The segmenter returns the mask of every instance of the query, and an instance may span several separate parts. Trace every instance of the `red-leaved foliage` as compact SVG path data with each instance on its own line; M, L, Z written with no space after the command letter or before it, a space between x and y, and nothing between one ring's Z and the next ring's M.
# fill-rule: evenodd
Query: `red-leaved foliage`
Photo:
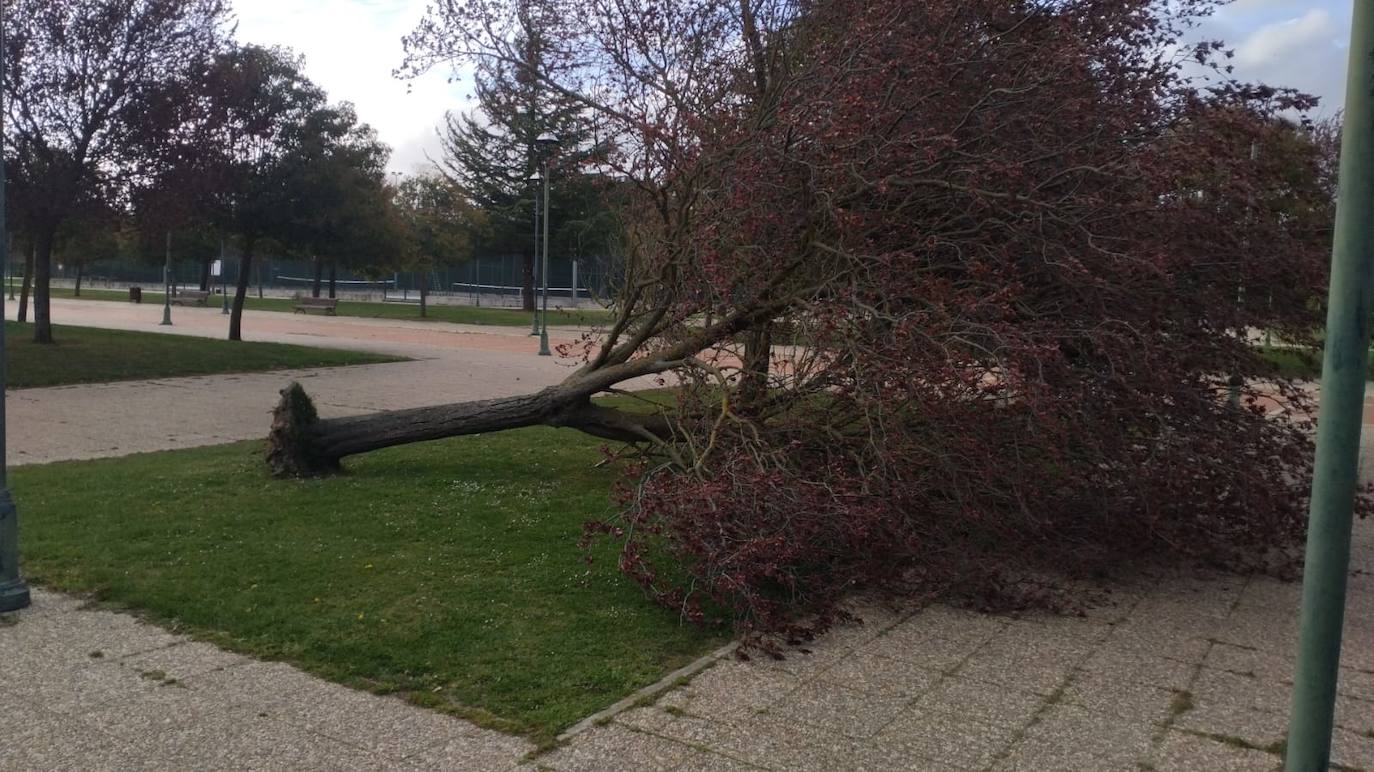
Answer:
M790 57L764 99L730 103L704 120L690 168L714 170L674 255L692 253L674 312L683 320L720 318L786 292L796 299L778 319L767 401L745 405L737 399L734 340L681 370L674 412L681 428L673 460L645 465L624 492L622 521L591 526L623 538L622 567L664 602L700 619L726 609L747 631L803 637L830 624L856 589L953 597L992 607L1056 602L1043 577L1096 573L1125 561L1170 557L1248 568L1291 559L1303 533L1311 450L1307 429L1266 397L1277 395L1303 415L1306 397L1260 359L1246 331L1266 330L1308 344L1321 319L1332 204L1328 143L1279 116L1311 102L1291 92L1226 84L1202 92L1186 78L1177 41L1196 5L1130 0L1063 0L1058 2L830 0L810 4L785 33ZM1228 407L1224 391L1231 375L1246 378L1242 408Z

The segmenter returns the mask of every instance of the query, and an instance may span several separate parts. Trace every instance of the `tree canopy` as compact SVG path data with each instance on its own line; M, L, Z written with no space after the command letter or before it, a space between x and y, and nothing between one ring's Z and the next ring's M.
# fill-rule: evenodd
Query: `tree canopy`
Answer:
M725 611L748 629L802 637L830 623L855 588L946 597L1002 607L1062 600L1049 576L1082 575L1138 558L1184 557L1253 567L1296 556L1311 465L1304 393L1283 380L1248 341L1247 330L1276 330L1296 344L1316 344L1332 209L1327 142L1283 117L1314 103L1293 91L1188 74L1185 59L1208 67L1225 52L1221 45L1182 46L1183 35L1213 3L1134 0L863 2L571 0L551 4L567 23L551 35L566 69L529 75L594 112L608 144L606 164L636 188L626 216L627 276L616 323L568 352L584 364L560 386L519 400L435 410L449 433L539 422L631 442L641 455L624 483L620 517L592 527L623 541L622 567L662 601L696 619ZM518 2L445 0L408 39L413 69L492 60L519 67ZM587 398L632 378L669 374L675 395L641 414L606 410ZM342 419L314 429L326 460L375 447L357 436L367 419ZM1228 375L1243 379L1241 408L1224 399Z
M5 17L5 147L17 224L35 243L34 301L35 341L52 342L49 283L52 248L60 227L72 217L122 199L147 178L146 171L165 139L180 128L181 111L227 36L228 8L224 0L13 0Z

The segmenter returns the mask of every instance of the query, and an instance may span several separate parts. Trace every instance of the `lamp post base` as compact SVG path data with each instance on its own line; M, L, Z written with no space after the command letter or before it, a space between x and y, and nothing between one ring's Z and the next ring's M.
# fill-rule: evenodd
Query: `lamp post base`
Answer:
M549 346L549 341L547 331L546 329L541 329L540 334L540 348L538 354L541 356L551 356L551 352Z
M0 612L12 611L27 607L30 602L29 589L19 574L17 542L18 538L17 517L17 510L8 489L0 482Z
M31 602L30 591L27 585L20 579L5 583L0 583L0 612L16 611L28 607Z

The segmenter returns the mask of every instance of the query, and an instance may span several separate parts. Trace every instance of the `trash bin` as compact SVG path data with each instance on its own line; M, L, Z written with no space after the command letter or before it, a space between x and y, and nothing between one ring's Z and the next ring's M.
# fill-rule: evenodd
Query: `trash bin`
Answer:
M129 289L129 301L135 303L141 303L142 297L142 289L138 286L131 286Z

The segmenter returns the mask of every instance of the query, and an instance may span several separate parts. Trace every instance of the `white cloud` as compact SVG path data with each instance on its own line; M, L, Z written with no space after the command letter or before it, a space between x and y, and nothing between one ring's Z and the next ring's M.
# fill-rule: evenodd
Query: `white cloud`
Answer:
M1312 9L1302 16L1262 26L1239 44L1235 49L1236 61L1241 66L1265 66L1297 60L1304 51L1331 46L1339 38L1336 27L1330 14L1325 9Z
M446 110L465 108L464 84L448 82L448 71L435 71L412 81L397 80L391 73L405 58L401 40L422 17L429 0L242 0L233 0L238 22L238 38L241 42L289 47L306 58L305 73L328 92L330 100L353 102L361 120L376 128L381 139L394 148L391 170L409 173L424 160L424 151L438 152L432 131Z
M1337 0L1241 0L1223 8L1197 31L1194 39L1221 39L1236 53L1230 63L1234 68L1234 77L1243 81L1294 88L1321 98L1316 115L1331 115L1343 106L1351 5Z

